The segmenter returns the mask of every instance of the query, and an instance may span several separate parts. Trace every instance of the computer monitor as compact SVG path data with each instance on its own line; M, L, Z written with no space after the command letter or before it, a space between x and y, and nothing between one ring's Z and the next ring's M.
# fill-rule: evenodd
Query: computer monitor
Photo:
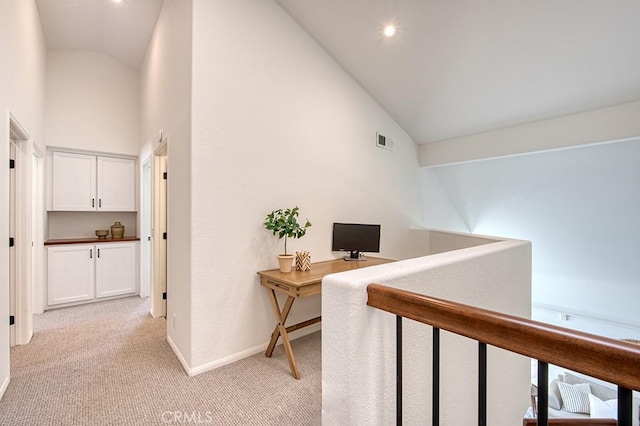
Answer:
M350 252L350 256L343 258L346 260L367 260L360 257L362 252L379 252L380 248L380 225L344 223L333 223L332 251L340 251L342 250Z

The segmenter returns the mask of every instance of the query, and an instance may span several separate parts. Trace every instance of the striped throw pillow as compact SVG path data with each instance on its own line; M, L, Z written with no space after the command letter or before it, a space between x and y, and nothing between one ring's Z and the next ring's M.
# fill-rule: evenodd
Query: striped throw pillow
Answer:
M590 413L589 394L591 393L590 384L586 383L577 384L573 385L562 382L557 382L562 398L564 411L589 414Z

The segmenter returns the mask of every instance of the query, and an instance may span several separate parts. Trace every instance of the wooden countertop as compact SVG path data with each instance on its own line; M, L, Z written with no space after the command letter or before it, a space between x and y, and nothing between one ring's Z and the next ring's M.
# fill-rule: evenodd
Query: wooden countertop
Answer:
M44 246L51 245L80 244L108 243L128 242L135 241L139 241L141 238L134 236L125 236L121 239L111 239L113 238L100 239L96 237L90 238L81 238L59 239L50 239L44 242Z

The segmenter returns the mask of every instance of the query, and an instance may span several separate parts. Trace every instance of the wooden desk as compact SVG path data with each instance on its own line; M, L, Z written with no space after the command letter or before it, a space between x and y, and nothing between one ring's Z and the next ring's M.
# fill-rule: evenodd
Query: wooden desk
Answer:
M296 298L309 296L321 293L321 284L324 276L331 274L392 262L393 260L369 257L366 261L347 261L340 259L314 263L309 271L297 271L293 270L289 273L283 273L276 269L258 272L260 276L260 284L265 287L269 294L277 324L271 336L270 342L265 353L266 358L271 356L279 337L282 337L283 344L292 374L298 380L300 375L287 333L320 322L321 316L285 328L285 323ZM281 310L276 296L276 292L287 295L287 300Z

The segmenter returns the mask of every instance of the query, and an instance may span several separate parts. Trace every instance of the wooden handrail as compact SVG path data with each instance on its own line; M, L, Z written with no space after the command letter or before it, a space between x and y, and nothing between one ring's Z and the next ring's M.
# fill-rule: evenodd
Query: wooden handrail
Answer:
M529 357L566 368L616 384L628 389L640 390L640 346L621 341L551 325L510 315L418 294L378 284L371 284L367 287L368 297L367 305L401 316Z

